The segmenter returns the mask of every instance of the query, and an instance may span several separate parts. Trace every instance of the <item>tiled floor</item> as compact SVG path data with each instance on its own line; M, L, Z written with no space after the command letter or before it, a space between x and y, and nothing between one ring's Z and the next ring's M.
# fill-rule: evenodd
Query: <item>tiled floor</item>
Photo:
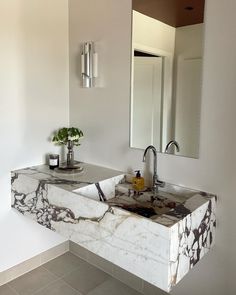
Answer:
M16 279L5 285L0 287L0 295L77 295L139 295L141 294L115 279L81 259L68 252L67 253L24 275Z

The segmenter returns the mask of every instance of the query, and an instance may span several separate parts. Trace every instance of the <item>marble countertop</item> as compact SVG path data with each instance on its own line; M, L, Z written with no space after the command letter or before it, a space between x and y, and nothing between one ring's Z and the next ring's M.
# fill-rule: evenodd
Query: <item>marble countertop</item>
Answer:
M33 179L43 181L48 184L51 184L64 189L71 192L77 189L103 181L114 177L123 174L122 172L115 170L91 164L79 162L79 166L83 168L83 172L73 174L59 173L54 170L49 169L48 165L41 165L29 167L13 171L16 175L24 175L29 176Z
M42 183L53 185L60 188L100 202L104 202L111 207L116 207L128 211L132 214L136 214L159 224L169 227L175 224L201 206L215 196L211 194L167 183L163 188L159 188L158 192L154 195L150 189L137 193L132 188L131 180L133 175L126 175L122 172L115 170L86 163L78 163L83 168L82 172L73 174L59 173L54 170L50 170L47 165L34 166L14 171L15 174L28 176L34 180L38 180Z

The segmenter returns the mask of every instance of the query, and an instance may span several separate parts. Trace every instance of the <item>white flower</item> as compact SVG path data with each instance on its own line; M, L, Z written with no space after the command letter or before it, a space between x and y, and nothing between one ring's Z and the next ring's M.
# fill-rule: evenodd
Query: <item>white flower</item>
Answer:
M77 136L68 136L68 140L73 141L75 141L79 139L79 135L75 135Z

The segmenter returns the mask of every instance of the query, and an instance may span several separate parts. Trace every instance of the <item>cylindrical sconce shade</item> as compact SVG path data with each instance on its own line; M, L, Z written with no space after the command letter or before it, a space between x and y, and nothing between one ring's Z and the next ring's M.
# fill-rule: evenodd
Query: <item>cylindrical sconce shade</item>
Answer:
M93 55L93 77L96 78L98 77L98 55L99 54L95 53Z
M94 47L94 43L92 42L87 42L83 44L81 56L81 69L82 83L82 87L86 88L90 88L95 86L95 78L98 77L98 56L96 52L95 54Z

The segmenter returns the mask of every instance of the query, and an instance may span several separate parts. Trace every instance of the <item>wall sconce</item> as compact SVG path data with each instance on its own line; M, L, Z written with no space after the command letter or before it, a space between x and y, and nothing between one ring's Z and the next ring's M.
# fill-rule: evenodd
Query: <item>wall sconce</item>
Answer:
M82 87L86 88L90 88L95 86L95 80L98 76L98 56L96 52L95 54L94 43L92 42L85 42L82 47L81 62L81 69L82 83Z

